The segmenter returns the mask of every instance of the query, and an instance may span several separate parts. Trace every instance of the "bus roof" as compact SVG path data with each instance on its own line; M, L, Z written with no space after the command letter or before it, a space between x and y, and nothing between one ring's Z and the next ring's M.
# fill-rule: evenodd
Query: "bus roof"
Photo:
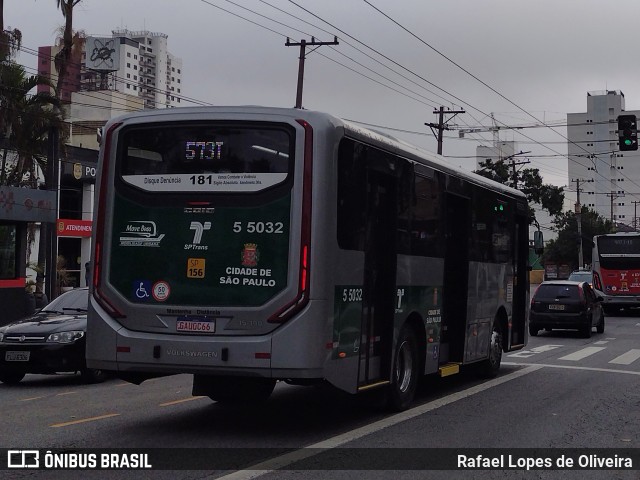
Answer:
M116 117L110 120L105 128L116 122L143 120L168 121L187 115L194 120L205 120L212 114L218 115L227 114L238 119L245 115L262 115L275 117L283 117L306 120L313 124L323 121L337 128L342 127L347 135L430 167L440 171L460 177L470 182L513 197L519 197L526 201L526 196L518 190L448 163L443 156L428 151L384 133L359 126L355 122L339 118L327 113L309 110L290 108L255 106L199 106L195 107L180 107L168 109L158 109L133 112Z

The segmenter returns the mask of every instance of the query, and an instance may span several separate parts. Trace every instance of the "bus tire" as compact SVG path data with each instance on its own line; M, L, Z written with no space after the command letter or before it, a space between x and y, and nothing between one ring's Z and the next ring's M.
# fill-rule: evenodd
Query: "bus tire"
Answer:
M222 404L228 405L239 404L245 405L250 404L259 404L267 401L275 388L276 380L268 378L220 376L194 376L194 382L193 395L202 395L207 396L212 400Z
M392 370L391 381L388 392L387 403L387 407L394 411L402 411L408 409L412 403L417 389L419 370L418 342L414 331L409 324L405 324L401 329L394 352Z
M487 378L493 378L497 376L500 368L503 349L503 336L499 321L496 319L493 324L492 330L489 341L488 352L488 358L478 363L478 371L481 376Z

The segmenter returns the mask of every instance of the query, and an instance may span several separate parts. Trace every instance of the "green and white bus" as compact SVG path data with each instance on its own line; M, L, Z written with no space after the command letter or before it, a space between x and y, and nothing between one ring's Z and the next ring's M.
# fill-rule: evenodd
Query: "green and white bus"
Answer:
M115 118L105 126L99 161L93 243L94 257L87 339L87 366L116 372L120 378L136 383L161 375L193 373L193 392L221 402L256 401L268 398L278 380L298 385L326 382L351 394L381 388L390 407L399 410L410 407L420 378L428 374L450 375L468 364L489 375L496 375L503 353L525 347L527 339L526 321L529 307L527 201L521 192L451 166L438 156L332 116L313 111L259 107L200 107L146 111Z

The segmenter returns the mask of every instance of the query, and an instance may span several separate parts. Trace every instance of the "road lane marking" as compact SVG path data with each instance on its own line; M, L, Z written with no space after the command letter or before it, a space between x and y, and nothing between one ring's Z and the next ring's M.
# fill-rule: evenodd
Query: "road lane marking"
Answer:
M603 340L605 341L598 341L593 343L593 345L604 345L610 342L607 340Z
M514 362L502 362L502 365L517 366L540 366L546 368L554 368L563 369L578 370L591 371L611 373L616 373L632 375L636 375L640 376L640 371L635 371L614 369L610 368L588 367L568 365L540 364L533 364Z
M64 392L56 394L56 396L61 396L72 395L77 393L76 391L73 391L69 392Z
M312 457L327 450L338 447L347 443L419 416L431 411L482 392L496 386L529 374L543 368L537 365L528 365L527 367L464 390L424 404L350 431L271 459L265 461L227 475L218 478L217 480L249 480L270 473L299 461Z
M191 401L196 400L203 398L206 398L203 396L195 396L191 397L178 400L168 402L160 404L158 405L161 407L169 406L178 404Z
M574 361L578 361L603 350L607 347L587 347L573 353L559 358L558 360Z
M627 352L615 358L608 363L616 364L629 365L640 358L640 349L632 349Z
M87 418L66 422L50 425L50 427L56 428L79 424L109 418L121 415L118 413L111 413L113 414L108 414L100 416Z
M563 345L559 345L547 344L548 345L543 345L533 348L529 350L522 350L515 353L510 354L506 355L510 357L523 358L527 358L539 353L542 353L553 350L557 348L563 347Z

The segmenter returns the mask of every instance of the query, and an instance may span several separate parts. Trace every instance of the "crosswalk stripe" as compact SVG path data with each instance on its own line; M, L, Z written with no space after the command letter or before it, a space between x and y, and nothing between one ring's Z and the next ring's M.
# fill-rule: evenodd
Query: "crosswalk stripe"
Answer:
M609 362L610 363L615 364L628 365L632 363L640 358L640 349L632 349L627 352L617 357Z
M607 347L587 347L570 354L559 358L559 360L574 361L578 361L583 359L589 356L599 352L605 349Z

